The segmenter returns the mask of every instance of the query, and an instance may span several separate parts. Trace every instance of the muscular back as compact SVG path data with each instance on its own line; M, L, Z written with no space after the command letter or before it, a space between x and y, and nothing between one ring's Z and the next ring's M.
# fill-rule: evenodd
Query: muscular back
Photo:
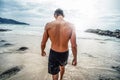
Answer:
M72 33L72 29L71 24L63 20L55 20L55 21L48 23L46 27L47 33L50 39L52 44L51 43L51 47L53 50L61 52L69 50L68 49L68 43Z

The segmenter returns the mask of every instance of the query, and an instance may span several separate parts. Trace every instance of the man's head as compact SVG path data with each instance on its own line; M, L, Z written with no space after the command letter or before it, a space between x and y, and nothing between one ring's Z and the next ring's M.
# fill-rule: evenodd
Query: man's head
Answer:
M62 16L64 17L64 14L62 9L59 8L55 10L54 15L55 17Z

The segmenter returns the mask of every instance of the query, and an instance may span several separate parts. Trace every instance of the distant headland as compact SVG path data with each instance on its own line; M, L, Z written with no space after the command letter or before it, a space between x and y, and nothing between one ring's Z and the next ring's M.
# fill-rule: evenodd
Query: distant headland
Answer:
M22 22L21 22L11 19L4 18L0 17L0 24L12 24L25 25L30 25L30 24Z

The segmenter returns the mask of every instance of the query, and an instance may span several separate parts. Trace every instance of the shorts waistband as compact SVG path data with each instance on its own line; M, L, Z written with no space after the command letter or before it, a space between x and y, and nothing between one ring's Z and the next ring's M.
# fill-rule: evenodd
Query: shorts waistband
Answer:
M59 54L67 53L70 51L68 50L63 52L59 52L52 49L49 50L55 53L61 53Z

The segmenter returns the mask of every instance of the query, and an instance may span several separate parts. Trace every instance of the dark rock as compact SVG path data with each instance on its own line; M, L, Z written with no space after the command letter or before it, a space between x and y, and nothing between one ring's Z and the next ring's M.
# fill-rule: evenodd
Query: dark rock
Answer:
M21 47L17 50L20 51L24 51L28 49L28 47Z
M89 29L84 32L96 33L97 33L101 30L99 29Z
M111 36L112 33L114 33L108 30L104 31L106 30L101 30L97 32L99 33L98 34L102 35L106 35Z
M107 30L103 33L105 33L105 35L112 36L110 35L114 32Z
M105 76L99 76L99 79L97 80L119 80L117 78L113 78Z
M120 38L120 34L118 34L117 33L116 38Z
M7 29L0 29L0 32L11 31L13 30Z
M12 45L14 44L8 43L4 43L6 44L1 43L3 44L0 44L0 47L7 47Z
M100 42L101 44L105 44L105 42Z
M14 45L10 43L5 43L4 46L5 46Z
M112 35L114 37L118 34L113 32Z
M111 67L120 73L120 66L113 66Z
M11 19L1 18L0 16L0 24L15 24L26 25L30 25L27 23L21 22Z
M120 33L120 30L118 28L117 30L116 28L115 33Z
M114 31L106 30L94 29L89 29L84 32L94 33L100 35L108 36L113 37L120 38L120 30L118 29Z
M0 42L7 42L5 40L1 40Z
M16 66L14 67L13 67L5 71L0 74L0 80L6 80L6 79L11 77L17 74L22 68L22 66Z

